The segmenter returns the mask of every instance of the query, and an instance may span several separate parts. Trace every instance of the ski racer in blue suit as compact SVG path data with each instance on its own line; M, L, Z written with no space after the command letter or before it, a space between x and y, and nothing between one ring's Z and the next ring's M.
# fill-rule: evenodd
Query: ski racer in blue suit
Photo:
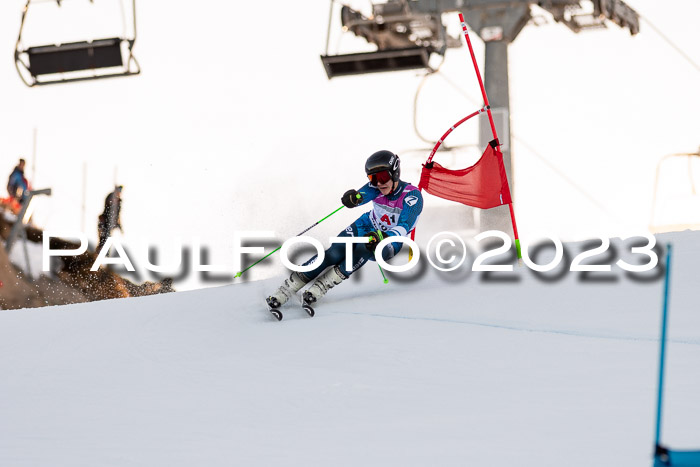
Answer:
M316 279L304 293L303 298L305 303L312 304L319 300L327 291L340 283L369 261L375 261L375 250L378 243L385 237L399 236L406 237L415 227L423 207L423 200L419 189L411 184L400 179L400 157L389 151L383 150L375 153L366 160L365 171L370 181L358 190L349 190L340 198L344 206L352 208L373 202L373 209L365 213L343 231L337 237L369 237L369 244L353 244L352 249L353 264L346 268L346 244L334 243L325 251L324 260L313 270L306 272L294 272L267 300L268 306L273 309L279 308L307 284ZM404 244L400 242L390 242L382 251L383 260L387 260L396 255ZM303 265L308 265L317 259L315 255Z

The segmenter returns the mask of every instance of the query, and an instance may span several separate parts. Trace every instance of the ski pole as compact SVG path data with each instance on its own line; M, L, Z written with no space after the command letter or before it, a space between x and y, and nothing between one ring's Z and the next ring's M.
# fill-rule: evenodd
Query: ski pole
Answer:
M295 236L296 237L300 236L307 232L346 206L341 206L323 218L313 224ZM281 244L280 246L262 258L238 273L233 278L238 278L245 272L249 269L261 262L282 248ZM361 194L357 194L357 199L361 199Z
M380 271L382 275L384 284L388 284L388 280L384 273L383 269L377 260L376 251L375 249L375 263L376 261ZM385 238L383 234L380 230L376 230L379 235L379 242L380 242Z
M380 271L382 275L384 284L388 284L389 281L388 280L385 275L383 270L381 266L377 263Z
M657 406L656 421L655 444L658 448L660 441L663 394L665 354L667 334L667 327L669 300L670 279L671 259L672 247L669 242L666 246L666 257L663 302L660 343L659 372Z

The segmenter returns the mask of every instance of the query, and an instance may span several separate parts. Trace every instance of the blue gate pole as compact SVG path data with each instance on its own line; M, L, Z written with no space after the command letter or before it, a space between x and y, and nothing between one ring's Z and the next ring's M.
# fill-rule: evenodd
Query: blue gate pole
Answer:
M671 244L666 244L666 265L663 304L663 310L661 327L660 346L659 370L658 394L655 445L658 446L660 442L661 421L662 413L663 380L664 374L665 350L667 326L668 303L670 284L671 254Z

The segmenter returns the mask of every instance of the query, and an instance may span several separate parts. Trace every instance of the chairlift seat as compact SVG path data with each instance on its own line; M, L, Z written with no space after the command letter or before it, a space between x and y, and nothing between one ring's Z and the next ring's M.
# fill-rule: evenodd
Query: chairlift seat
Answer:
M29 8L33 0L26 0L15 49L15 66L22 81L29 87L59 83L138 75L141 68L132 52L136 41L136 13L135 0L131 0L132 25L129 29L124 21L124 32L121 36L101 39L62 43L58 41L50 45L32 46L26 49L23 44L22 35ZM57 1L59 8L62 1ZM123 2L130 0L117 0Z
M121 47L122 40L118 37L98 40L75 42L62 44L30 47L26 51L29 61L29 71L33 77L41 75L123 66Z
M358 53L339 55L322 55L321 58L328 77L330 79L337 76L355 75L359 74L427 68L430 68L429 61L431 49L427 47L411 47L409 48L380 50L375 52Z

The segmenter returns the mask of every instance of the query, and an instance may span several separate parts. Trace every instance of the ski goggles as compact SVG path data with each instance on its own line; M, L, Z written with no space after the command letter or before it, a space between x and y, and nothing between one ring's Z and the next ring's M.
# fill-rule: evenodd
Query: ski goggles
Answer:
M370 182L373 185L383 184L388 182L392 179L391 175L387 169L382 171L367 175Z

